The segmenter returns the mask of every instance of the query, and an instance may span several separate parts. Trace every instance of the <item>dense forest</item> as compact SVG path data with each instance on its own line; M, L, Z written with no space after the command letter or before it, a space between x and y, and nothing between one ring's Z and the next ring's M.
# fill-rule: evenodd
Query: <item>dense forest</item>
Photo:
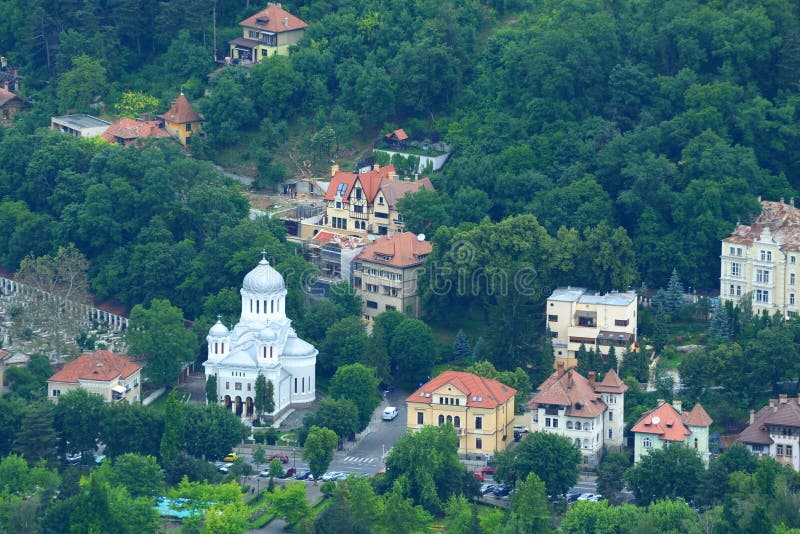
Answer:
M2 263L13 270L28 252L44 253L73 240L91 261L92 288L101 296L116 296L129 305L167 296L194 318L201 314L201 297L235 286L244 265L228 280L229 262L241 250L244 203L204 161L185 161L165 148L129 153L34 132L54 113L72 111L120 114L130 91L147 97L145 108L160 111L182 89L206 115L208 139L194 148L199 159L211 159L245 139L267 184L292 174L284 156L289 152L314 162L321 176L330 160L389 127L404 126L415 139L445 140L454 149L445 170L432 176L437 192L421 192L402 201L409 230L429 234L436 246L425 283L425 305L429 317L448 323L465 315L448 311L484 309L493 362L505 370L524 363L538 343L528 324L539 324L543 299L554 285L585 285L605 290L663 286L674 268L691 289L717 287L719 239L759 212L757 198L793 198L800 181L796 163L800 138L800 15L797 4L786 0L708 3L686 0L677 2L379 1L374 0L287 2L283 7L310 23L304 38L287 57L275 57L249 69L227 67L208 78L231 38L241 35L237 22L265 6L240 0L30 2L0 1L0 49L25 77L22 93L35 105L1 141L0 195L4 198ZM462 292L451 290L466 270L485 275ZM274 245L277 261L291 256L291 250ZM261 241L283 239L274 227Z

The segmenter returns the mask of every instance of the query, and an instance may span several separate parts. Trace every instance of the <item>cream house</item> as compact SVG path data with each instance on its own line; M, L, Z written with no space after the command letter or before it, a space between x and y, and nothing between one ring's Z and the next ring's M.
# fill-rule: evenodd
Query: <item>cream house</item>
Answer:
M303 36L307 23L283 9L280 3L269 3L267 8L243 20L240 24L243 28L243 37L237 38L230 42L230 52L229 61L233 63L248 65L261 62L264 58L274 55L288 55L290 46L295 45Z
M775 459L778 463L790 466L796 471L800 471L800 398L788 398L786 394L782 394L776 399L770 399L769 404L761 409L757 413L751 410L749 424L737 438L738 442L742 443L757 456L769 456Z
M697 450L707 467L710 458L709 447L709 430L713 421L704 409L700 403L695 404L694 408L687 412L683 411L681 401L674 401L671 405L659 399L657 407L641 416L631 429L635 437L634 462L639 462L642 457L655 449L661 449L668 443L683 443Z
M497 451L503 451L513 439L515 389L494 380L490 380L470 373L454 371L446 371L421 387L406 399L407 409L407 429L419 430L426 425L437 425L452 424L459 436L459 453L469 458L471 454L480 459Z
M418 236L408 232L399 232L379 238L371 245L362 250L352 263L353 287L362 299L362 315L365 320L372 321L379 314L388 310L395 310L415 318L419 316L419 300L417 292L417 280L420 268L432 250L431 242L425 241L423 235Z
M60 396L75 389L82 388L93 394L99 395L105 402L120 401L141 402L141 366L134 363L124 355L118 355L106 350L97 350L90 354L83 354L75 360L67 364L47 381L48 398L56 403Z
M738 224L730 236L722 240L720 283L720 300L738 304L745 295L750 297L754 314L766 311L771 315L777 312L787 318L796 314L800 308L798 297L800 286L797 277L800 272L798 261L800 254L800 210L796 209L792 198L787 205L781 197L779 202L761 201L761 212L751 225Z
M624 446L624 400L627 387L613 369L608 371L601 382L597 382L595 373L590 371L588 379L579 374L575 369L564 370L564 362L558 365L558 370L540 385L536 393L528 405L528 409L532 411L531 430L552 433L564 436L574 443L581 452L583 467L593 468L600 462L604 449L613 447L617 452Z
M608 354L610 347L614 345L618 358L625 349L633 346L636 342L637 322L637 297L635 291L623 292L610 292L605 294L578 287L561 287L554 290L548 299L546 304L547 326L551 333L555 358L554 367L563 362L566 369L577 365L576 355L582 343L588 349L599 349L604 356Z

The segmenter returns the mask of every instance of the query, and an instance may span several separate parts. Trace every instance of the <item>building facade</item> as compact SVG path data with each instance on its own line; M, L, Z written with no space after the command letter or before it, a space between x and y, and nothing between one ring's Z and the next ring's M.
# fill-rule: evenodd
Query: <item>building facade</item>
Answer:
M87 390L89 393L101 396L105 402L127 401L132 403L141 401L141 366L131 361L127 356L114 354L106 350L99 350L89 354L83 354L73 361L67 364L47 381L48 398L57 403L60 396L70 391L80 388Z
M307 23L283 9L280 3L269 3L267 8L240 22L243 29L243 37L235 39L230 42L230 51L229 62L236 64L250 65L254 63L260 63L264 58L274 55L288 55L290 46L295 45L303 36Z
M594 468L601 460L604 450L610 448L619 453L624 444L624 403L627 387L620 379L614 370L608 371L601 382L597 382L595 373L590 371L588 380L574 369L565 370L565 363L559 362L557 371L538 387L536 393L528 405L528 409L532 411L531 424L531 431L541 431L561 435L572 441L581 452L583 467Z
M584 288L572 287L561 287L554 290L548 299L546 304L547 326L551 333L555 358L554 367L563 362L566 369L577 365L576 355L582 343L587 349L598 349L606 357L612 345L615 351L620 361L623 350L635 347L637 331L637 296L634 291L624 292L612 292L604 294Z
M13 123L15 115L25 107L25 102L15 94L7 89L0 87L0 124L9 125Z
M352 262L353 287L362 299L362 315L365 320L372 321L379 314L388 310L394 310L415 318L419 317L419 299L417 291L417 280L420 269L426 258L432 251L432 243L425 241L423 235L418 236L408 232L400 232L378 238L372 245L365 247Z
M459 453L465 456L481 459L498 451L503 451L513 439L515 389L494 380L490 380L470 373L454 371L446 371L421 387L407 398L407 429L419 430L426 425L441 425L450 424L455 428L459 438Z
M195 112L185 95L181 92L178 98L172 102L171 106L168 111L163 114L157 116L157 118L163 121L165 129L184 146L190 145L192 140L193 136L203 136L202 127L205 118L200 114Z
M722 240L720 283L720 300L738 304L744 296L751 299L754 314L766 311L770 314L779 313L786 318L797 314L800 309L800 283L797 278L800 273L798 262L800 255L800 210L794 207L794 198L787 205L781 197L780 202L761 201L761 212L751 225L738 224L730 236Z
M668 443L683 443L697 450L707 468L710 459L709 446L709 429L713 421L699 402L688 412L682 411L682 402L675 400L671 405L659 399L659 406L641 416L631 429L635 437L634 454L634 462L638 463L643 456L656 449L661 449Z
M742 443L757 456L769 456L775 459L778 463L790 466L794 469L800 471L800 398L788 398L786 394L782 394L776 399L771 399L768 405L756 412L751 409L749 425L737 438L738 442Z
M141 144L141 140L148 137L159 138L166 138L171 137L170 133L166 130L162 121L146 121L138 119L122 118L111 124L102 135L107 142L124 146L128 146Z
M404 230L404 225L401 214L397 211L397 202L406 194L424 189L433 190L433 186L428 178L414 181L400 180L392 165L381 167L376 164L371 170L355 173L339 171L336 165L332 168L332 176L325 195L326 213L319 227L310 230L326 230L365 238L385 235Z
M310 344L298 337L285 313L285 298L287 293L283 277L263 258L256 267L245 276L241 290L242 304L240 321L230 330L218 320L211 328L207 337L208 347L208 360L204 363L206 379L212 376L216 377L218 400L238 415L248 417L255 416L255 384L260 374L273 384L275 410L269 415L276 416L291 407L308 405L315 400L315 368L318 351Z
M68 115L51 118L51 129L66 133L75 137L84 138L94 137L102 135L108 128L112 124L104 120L85 114L77 114L75 115Z

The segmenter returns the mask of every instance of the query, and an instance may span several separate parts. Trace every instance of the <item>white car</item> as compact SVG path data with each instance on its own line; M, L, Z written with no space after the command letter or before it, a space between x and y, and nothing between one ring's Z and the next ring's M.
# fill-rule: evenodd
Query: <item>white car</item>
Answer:
M337 472L333 471L335 472L328 472L322 475L323 476L319 479L324 482L331 481L335 481L342 473Z
M528 433L529 429L526 427L522 425L514 425L514 429L513 427L514 432L523 433Z
M382 416L383 421L389 421L395 419L398 415L398 411L396 407L391 406L384 409Z
M595 499L596 495L591 493L583 493L576 499L579 501L591 501Z

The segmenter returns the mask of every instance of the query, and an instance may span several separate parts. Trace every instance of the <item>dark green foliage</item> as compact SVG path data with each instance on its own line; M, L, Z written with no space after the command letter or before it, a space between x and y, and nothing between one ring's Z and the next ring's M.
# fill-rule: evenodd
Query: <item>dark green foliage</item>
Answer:
M52 465L56 457L56 447L59 438L54 426L54 406L48 401L44 400L30 404L25 411L21 421L21 425L17 434L14 448L16 452L21 454L30 464L43 460Z
M602 461L597 469L597 487L598 493L602 495L612 504L620 504L622 499L621 493L624 487L624 477L625 471L630 467L630 459L628 455L618 454L608 454Z
M369 423L372 413L380 401L377 393L378 379L374 377L374 371L360 364L353 364L340 367L330 381L329 392L330 396L335 399L352 401L358 410L358 423L356 431L362 431Z
M472 352L467 334L461 329L459 329L455 337L453 349L453 360L459 362L465 361L470 356Z
M683 301L684 287L678 276L677 272L674 268L670 277L664 297L665 297L664 308L666 312L672 314L677 312L683 305Z
M651 503L661 499L681 497L688 501L694 499L700 482L700 477L704 471L703 463L697 451L682 443L667 444L663 449L654 449L642 457L639 462L626 473L625 477L629 487L633 491L638 503L642 505Z
M508 482L512 482L525 480L529 473L534 473L545 483L547 495L561 495L574 485L578 478L578 469L581 459L581 453L574 445L571 440L563 436L542 432L533 432L514 449L497 454L496 459L497 464L496 479Z
M217 402L218 394L216 375L210 375L206 381L205 394L206 392L206 401L212 403Z
M709 327L709 336L711 343L715 344L726 343L730 341L732 333L731 332L731 320L727 306L718 306L712 310L712 316Z

